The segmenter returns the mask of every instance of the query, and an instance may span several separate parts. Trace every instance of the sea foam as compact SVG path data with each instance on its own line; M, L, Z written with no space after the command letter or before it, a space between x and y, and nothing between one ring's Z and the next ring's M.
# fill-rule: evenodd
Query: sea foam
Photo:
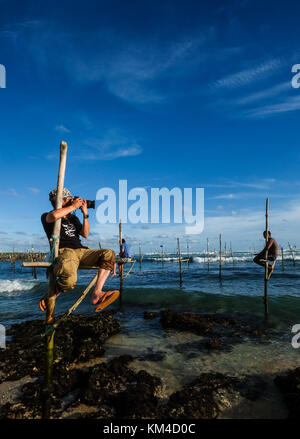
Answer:
M29 281L18 279L19 280L14 280L0 279L0 293L29 290L33 288L36 284L35 282Z

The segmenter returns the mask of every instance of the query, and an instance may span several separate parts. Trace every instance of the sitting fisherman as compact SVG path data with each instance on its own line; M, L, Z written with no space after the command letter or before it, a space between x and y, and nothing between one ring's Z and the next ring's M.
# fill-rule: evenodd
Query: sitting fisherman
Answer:
M126 243L125 239L122 239L122 245L120 247L120 254L119 254L121 258L131 258L131 246Z
M61 218L61 225L58 257L53 268L53 273L57 277L56 286L56 298L62 293L74 288L77 281L77 270L79 266L95 266L99 267L97 281L93 293L91 303L95 305L105 300L115 292L111 291L104 292L103 287L107 278L112 270L112 276L116 276L116 259L115 252L110 249L91 250L81 244L79 236L88 237L89 233L89 217L87 207L87 202L79 197L73 198L69 190L65 188L63 190L62 209L55 209L56 195L56 188L49 193L49 199L53 206L54 210L44 213L41 217L42 224L49 240L52 236L55 221ZM83 215L83 225L76 215L71 213L80 208ZM39 307L44 311L47 305L45 296L40 300Z
M267 250L268 252L268 261L270 261L274 263L272 264L268 264L268 279L269 279L274 269L275 263L275 261L278 255L278 245L275 239L271 237L271 233L272 232L268 231L268 237L267 242L263 250L258 254L254 257L253 262L259 265L264 266L265 266L266 256ZM266 235L266 231L265 232L264 230L263 235L266 240L267 233Z
M131 250L130 245L127 244L125 240L126 239L122 239L122 243L120 246L119 260L118 264L119 270L119 276L121 276L121 272L120 268L123 263L128 261L125 260L131 258ZM120 259L122 259L122 262L120 262Z

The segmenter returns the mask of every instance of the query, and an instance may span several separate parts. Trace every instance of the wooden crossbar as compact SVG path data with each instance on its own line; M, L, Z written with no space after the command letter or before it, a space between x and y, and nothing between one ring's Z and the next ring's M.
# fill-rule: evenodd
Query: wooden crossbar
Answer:
M31 267L44 268L48 268L52 266L52 264L48 262L23 262L22 265L24 267ZM78 269L99 269L99 267L97 266L79 266Z
M23 262L22 265L24 267L32 267L43 268L47 268L51 267L52 264L49 262ZM78 269L99 269L99 267L97 266L81 266L79 265ZM118 260L119 263L124 264L128 262L133 263L137 262L136 261L129 258L126 258L126 260L122 261L122 259Z

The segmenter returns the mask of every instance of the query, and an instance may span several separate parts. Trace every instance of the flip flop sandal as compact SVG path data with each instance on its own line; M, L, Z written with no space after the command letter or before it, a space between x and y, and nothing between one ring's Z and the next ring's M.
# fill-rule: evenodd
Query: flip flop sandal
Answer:
M45 312L47 308L45 300L45 297L42 297L44 298L40 299L39 303L39 307L42 312ZM45 307L42 303L42 302L44 299L45 305ZM56 294L56 299L58 295L59 294Z
M46 305L45 307L42 303L43 299L45 302L45 300L43 297L39 302L39 307L42 312L46 311Z
M119 296L120 292L121 291L115 290L112 294L106 297L104 301L99 304L95 309L95 312L99 312L103 310L106 307L116 300Z

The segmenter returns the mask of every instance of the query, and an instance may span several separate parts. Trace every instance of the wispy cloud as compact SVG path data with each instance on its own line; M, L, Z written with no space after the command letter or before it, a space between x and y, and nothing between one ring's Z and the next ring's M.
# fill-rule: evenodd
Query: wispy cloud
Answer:
M244 105L251 104L256 101L263 100L280 95L283 92L287 91L291 89L291 85L290 82L284 82L275 86L253 93L250 94L246 96L236 100L235 103L239 105Z
M219 200L217 199L231 200L235 200L240 199L238 200L245 199L254 198L265 197L268 195L272 197L273 198L285 198L286 200L286 194L280 193L271 193L266 194L265 190L264 192L257 191L255 192L242 192L226 194L217 195L212 197L208 197L208 199L212 199Z
M250 110L245 114L247 117L260 118L266 117L277 114L300 110L300 95L296 96L291 96L286 99L282 102L271 105L267 105L257 108Z
M9 192L10 194L11 195L15 197L19 197L20 195L14 188L10 188Z
M28 190L35 194L36 194L40 193L40 189L39 189L35 187L28 187Z
M268 189L271 185L275 183L276 180L274 178L271 178L267 179L258 179L258 180L254 182L252 181L248 182L232 181L233 180L224 181L224 183L214 183L202 184L202 187L207 188L236 188L243 187L257 189Z
M62 125L56 125L54 129L56 130L54 131L57 131L61 133L71 133L71 131L65 126L61 124Z
M236 196L238 195L234 194L230 193L232 194L225 194L212 197L209 198L211 199L233 199L238 197Z
M98 83L112 94L123 100L140 104L164 101L168 94L166 85L162 88L158 87L156 81L161 78L186 76L205 60L208 52L205 48L205 44L215 38L215 26L204 26L189 35L178 36L177 40L163 39L152 36L143 38L139 40L129 35L124 35L112 28L103 28L99 31L92 30L80 34L81 45L73 43L79 38L75 31L71 32L53 27L53 23L37 21L20 23L6 28L7 36L13 35L16 43L23 46L24 50L30 52L30 59L34 60L41 74L47 71L47 67L53 64L53 53L71 79L81 84ZM27 40L25 46L23 40Z
M121 157L125 157L136 156L142 153L142 149L140 145L134 140L130 140L118 134L114 131L110 131L103 139L87 139L84 144L88 146L80 156L75 156L74 159L89 160L111 160L116 159Z
M102 57L89 57L89 59L77 53L71 57L72 62L69 67L71 75L81 82L103 82L110 93L124 100L140 104L154 102L160 102L166 99L166 91L161 89L157 88L155 81L162 77L186 75L189 70L202 61L202 54L199 49L213 37L214 28L205 28L197 35L181 38L172 42L164 42L153 39L144 40L139 42L126 40L126 48L120 35L114 34L110 35L111 40L109 44L111 49L109 53L104 53Z
M281 59L277 58L274 58L261 63L261 64L255 66L229 75L223 78L217 80L211 84L211 89L215 90L227 88L229 89L234 88L238 88L243 87L261 79L264 79L275 71L276 71L281 67L282 63Z

